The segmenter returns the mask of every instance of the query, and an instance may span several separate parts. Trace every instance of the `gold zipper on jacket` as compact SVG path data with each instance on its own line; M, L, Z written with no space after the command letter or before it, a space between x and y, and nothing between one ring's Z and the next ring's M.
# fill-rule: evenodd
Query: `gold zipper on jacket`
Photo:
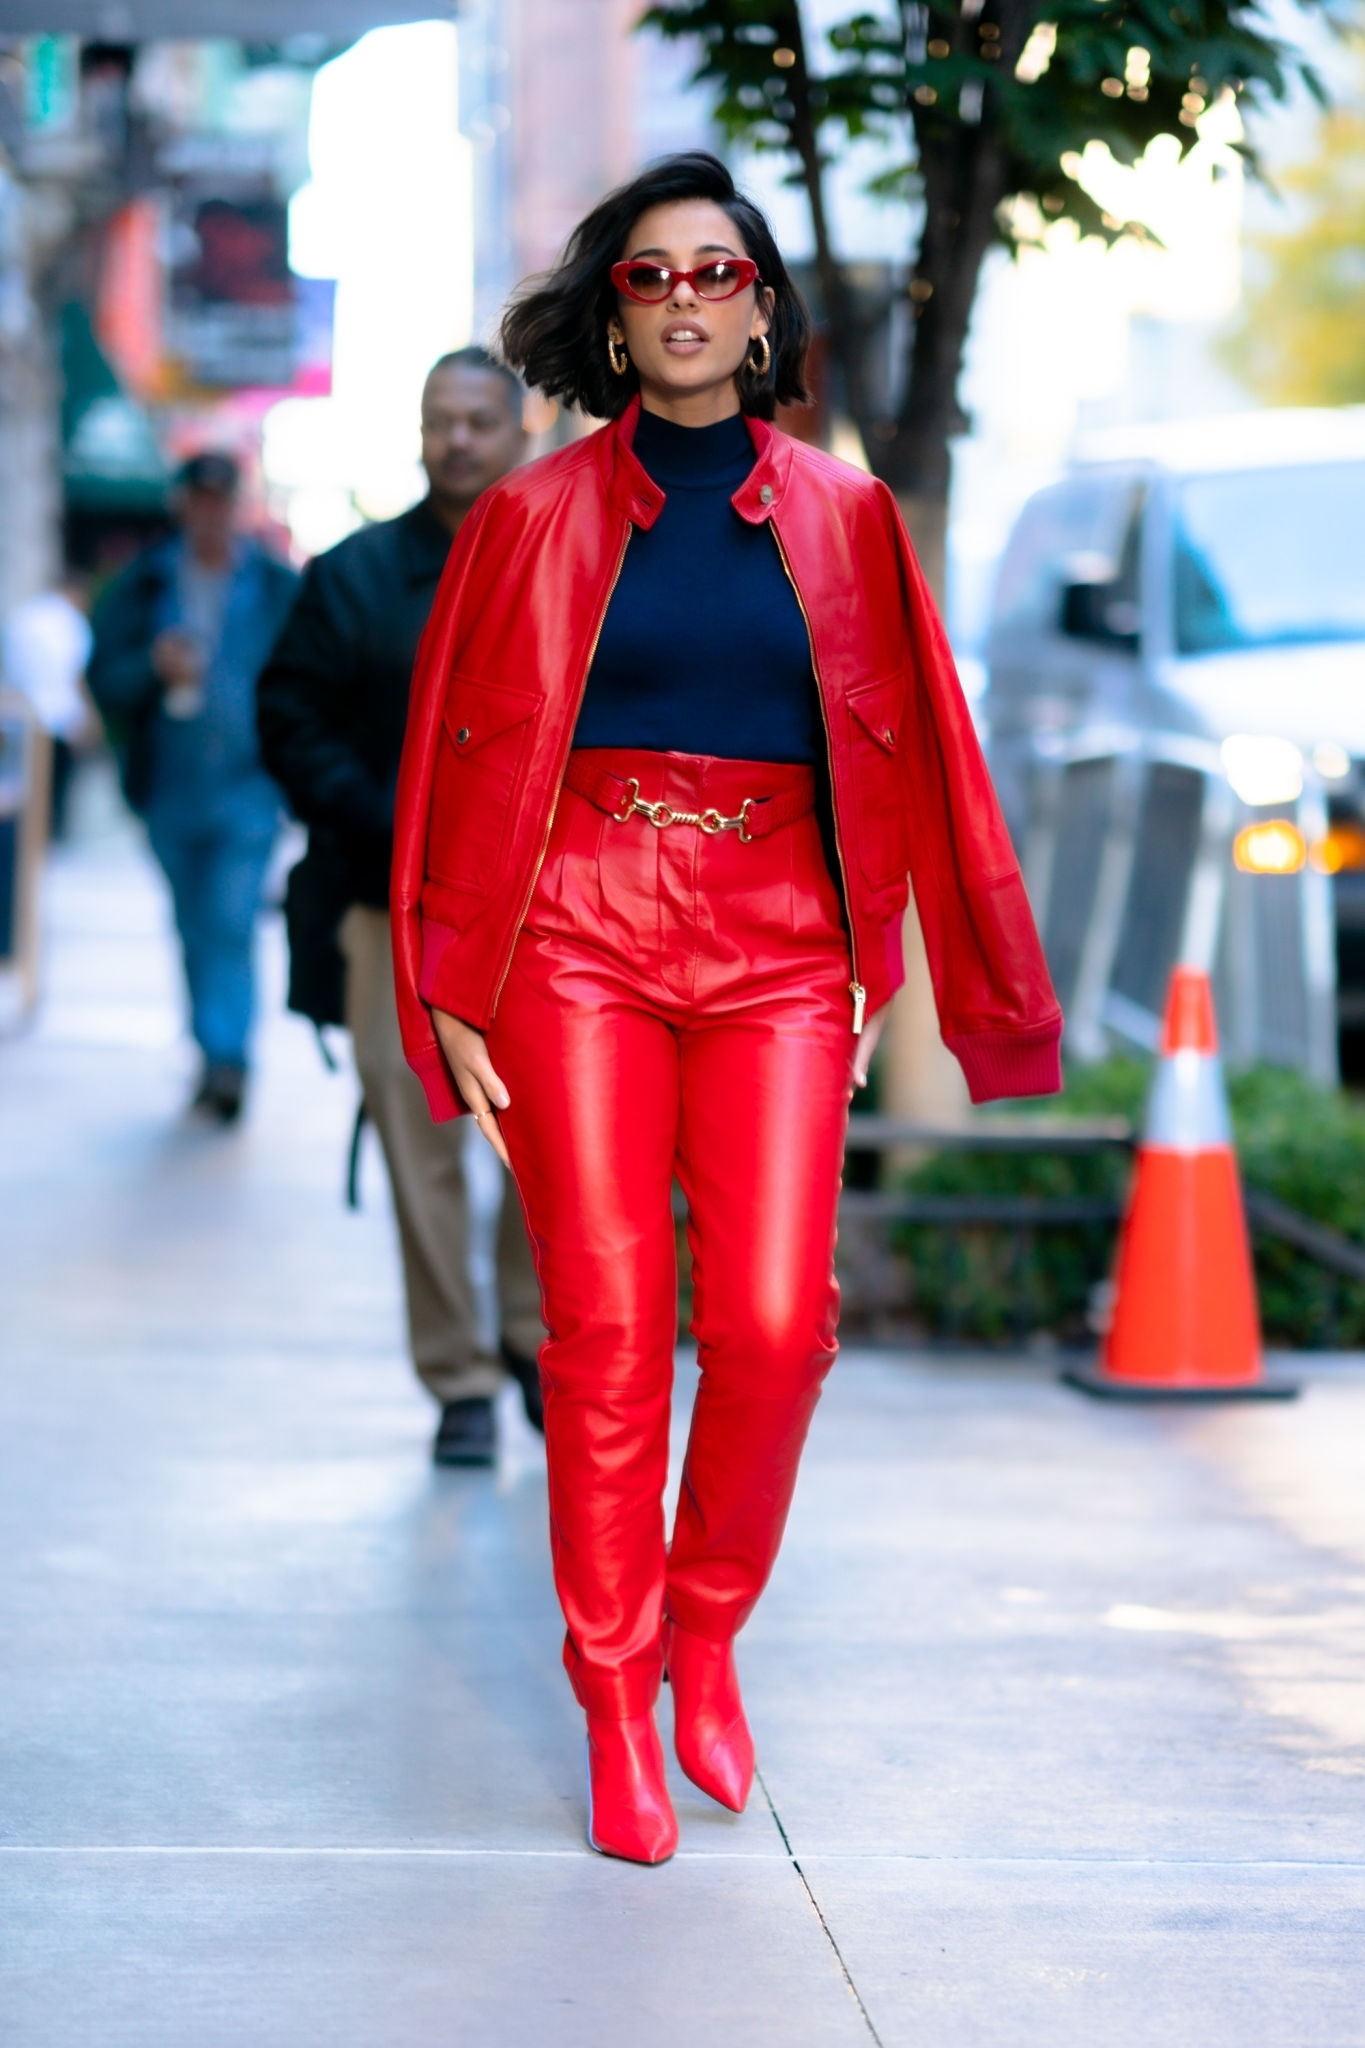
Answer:
M497 1008L511 966L517 936L528 912L546 853L556 813L567 758L590 672L611 600L620 576L632 528L628 520L611 581L604 601L576 694L572 717L567 728L570 744L564 748L557 772L555 794L550 807L540 848L520 912L515 922L504 966L492 999L489 1021L496 1016Z
M796 597L806 628L827 750L836 848L843 882L844 899L848 914L851 959L854 977L848 986L853 1004L853 1035L861 1035L865 1021L866 991L860 977L847 865L840 831L832 739L824 693L809 617L775 522L770 518L769 522L782 565Z

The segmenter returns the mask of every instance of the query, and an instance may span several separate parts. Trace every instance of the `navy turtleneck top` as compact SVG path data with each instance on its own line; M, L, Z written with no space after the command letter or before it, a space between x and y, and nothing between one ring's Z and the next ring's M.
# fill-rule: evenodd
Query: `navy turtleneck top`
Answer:
M633 440L634 453L667 498L652 528L632 531L601 631L574 737L574 747L624 747L783 763L824 762L821 718L804 618L766 522L751 527L729 502L755 462L754 444L740 414L703 428L688 428L642 410Z

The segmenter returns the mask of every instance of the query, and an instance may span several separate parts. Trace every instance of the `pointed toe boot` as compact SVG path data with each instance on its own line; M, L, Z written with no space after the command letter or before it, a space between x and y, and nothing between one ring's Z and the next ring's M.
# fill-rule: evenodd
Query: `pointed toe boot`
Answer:
M674 1700L676 1752L680 1766L693 1783L731 1811L742 1812L748 1800L755 1769L755 1751L739 1690L732 1641L719 1642L697 1636L668 1620L664 1630L665 1660Z
M653 1712L622 1720L587 1716L588 1838L590 1846L602 1854L651 1865L666 1861L677 1849L678 1827L666 1785L663 1752Z

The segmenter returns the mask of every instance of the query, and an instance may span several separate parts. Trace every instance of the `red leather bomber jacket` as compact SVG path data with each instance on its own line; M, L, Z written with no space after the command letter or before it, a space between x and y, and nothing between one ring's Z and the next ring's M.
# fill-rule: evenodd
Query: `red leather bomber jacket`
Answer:
M824 717L853 962L850 1025L881 1008L903 980L901 924L912 879L945 1042L961 1063L974 1102L1057 1090L1061 1020L1018 868L939 620L890 493L882 483L753 419L749 423L758 459L732 503L748 523L770 522L808 624ZM438 1121L463 1108L434 1034L429 1005L488 1028L543 857L595 644L632 530L655 521L665 497L632 453L635 407L619 421L504 478L478 501L455 540L418 654L398 790L392 909L398 1005L405 1050Z

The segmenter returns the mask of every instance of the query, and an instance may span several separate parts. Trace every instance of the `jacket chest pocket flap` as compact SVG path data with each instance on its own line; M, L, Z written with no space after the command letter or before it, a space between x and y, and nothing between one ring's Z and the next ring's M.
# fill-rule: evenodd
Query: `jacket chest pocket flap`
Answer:
M483 893L494 883L521 796L524 762L541 700L534 693L456 675L448 690L434 776L428 828L427 872L431 879L453 888Z
M905 790L897 758L905 698L905 677L899 669L874 682L858 686L847 694L852 762L857 800L857 835L860 859L867 881L877 888L900 882L907 872L909 859Z

